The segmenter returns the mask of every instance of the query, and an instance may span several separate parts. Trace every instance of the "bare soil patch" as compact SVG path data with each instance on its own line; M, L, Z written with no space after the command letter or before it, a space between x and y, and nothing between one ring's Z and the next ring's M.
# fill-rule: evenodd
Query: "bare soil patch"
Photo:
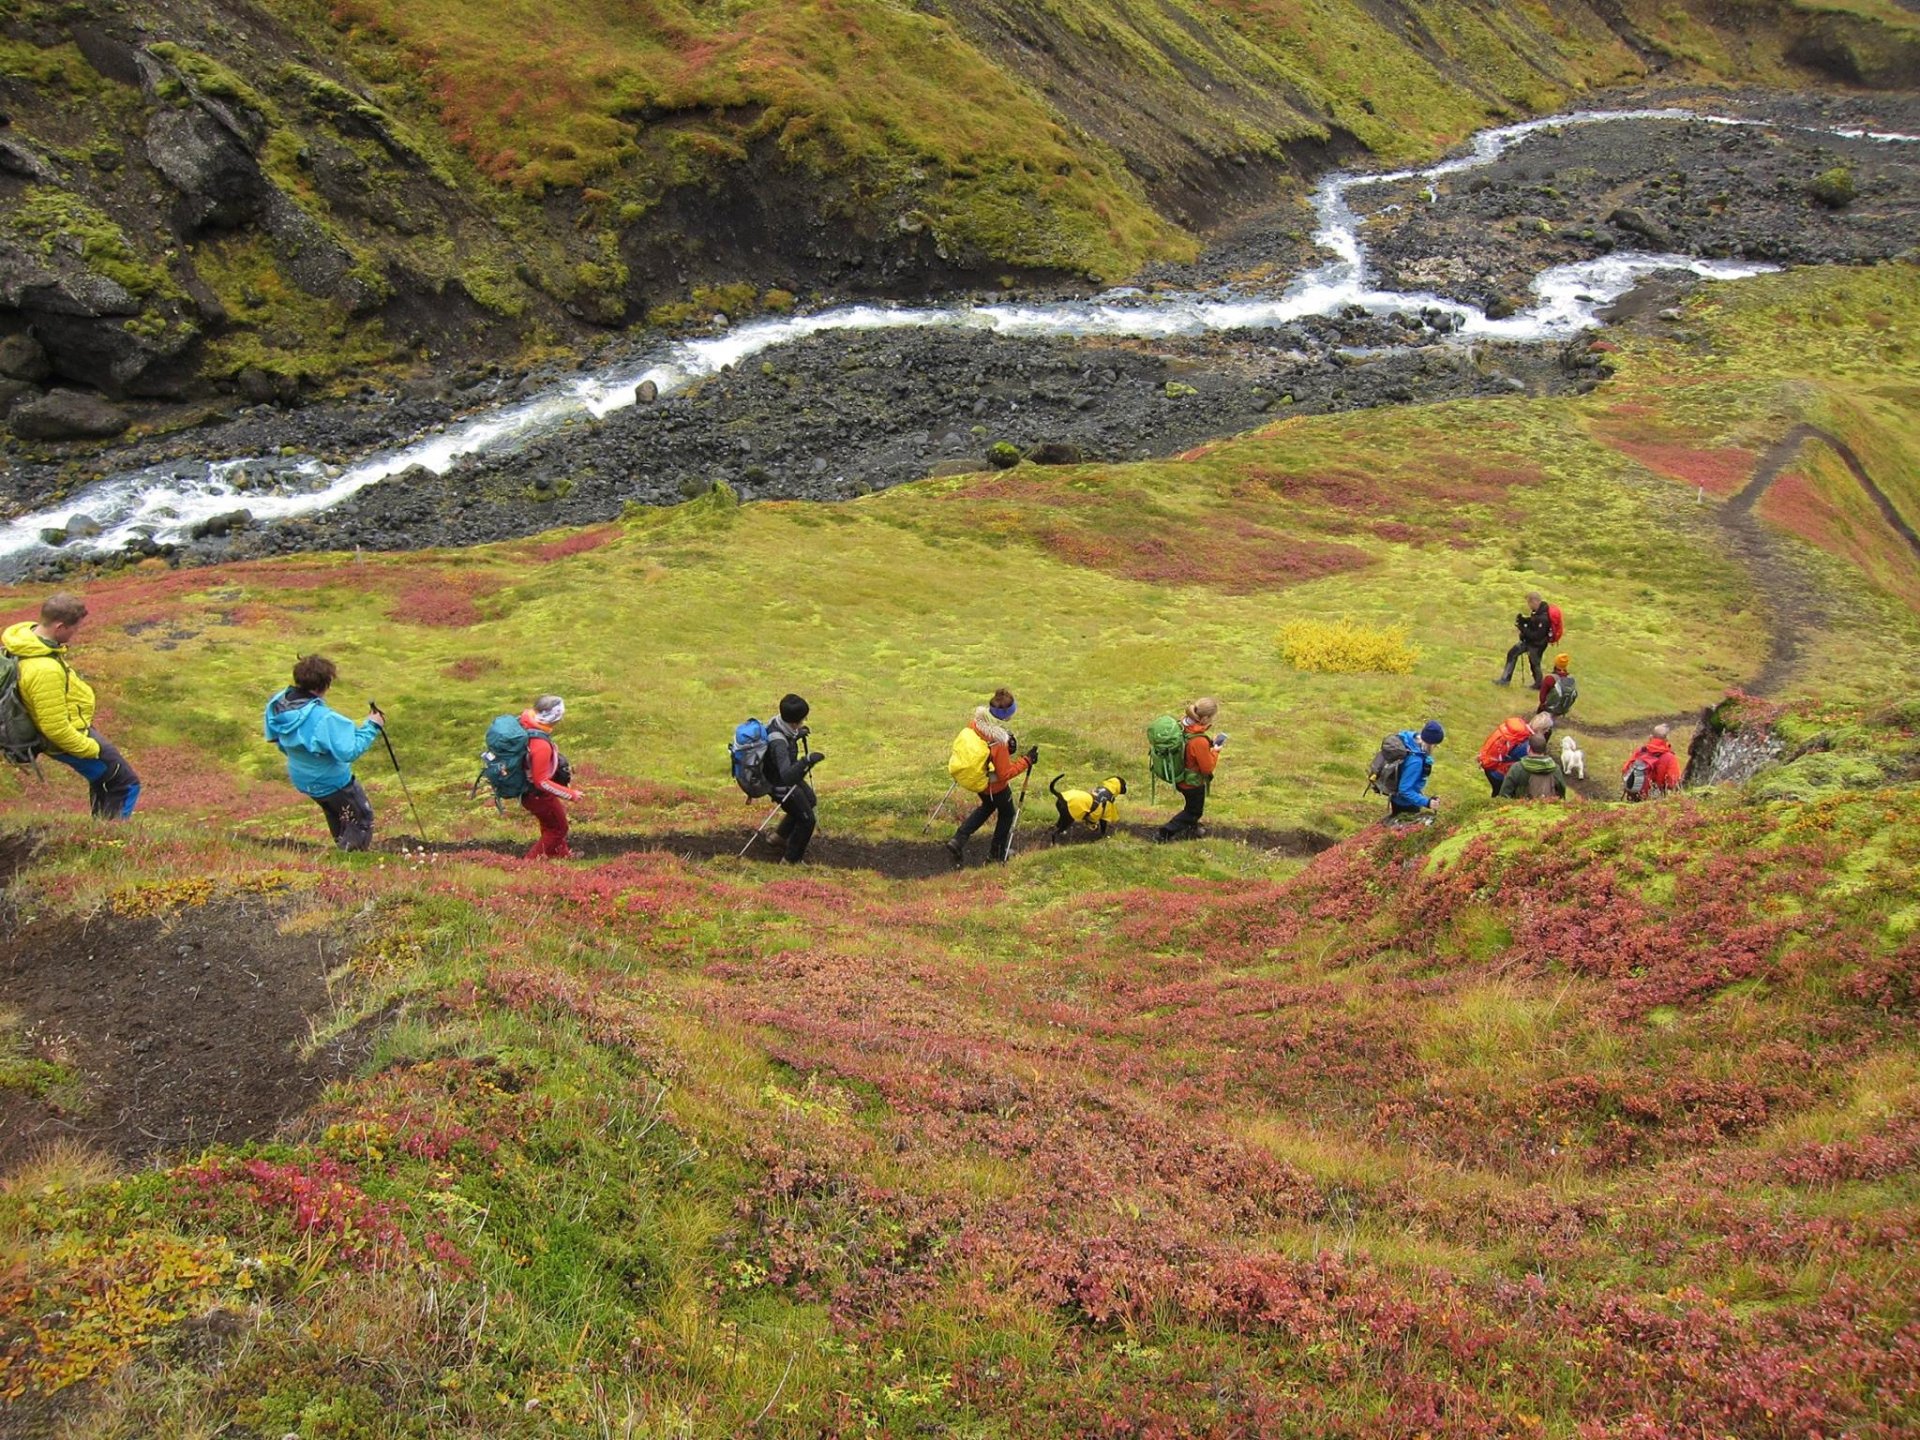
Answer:
M368 1037L358 1031L303 1057L298 1048L311 1038L310 1019L330 1011L326 973L339 959L336 939L278 935L275 903L261 898L215 902L162 916L63 917L29 925L0 944L0 1005L20 1015L27 1053L75 1071L81 1083L43 1096L0 1090L0 1172L62 1138L84 1141L131 1164L193 1151L215 1142L232 1143L266 1137L308 1105L329 1080L347 1074L366 1052Z

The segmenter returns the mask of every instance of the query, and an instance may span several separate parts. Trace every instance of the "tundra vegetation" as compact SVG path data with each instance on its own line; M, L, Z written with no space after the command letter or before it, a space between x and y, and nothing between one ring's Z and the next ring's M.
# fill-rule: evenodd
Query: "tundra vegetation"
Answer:
M0 1187L0 1384L9 1424L66 1435L805 1435L1902 1436L1920 1427L1920 1064L1920 707L1914 554L1825 447L1802 445L1746 522L1730 504L1780 437L1808 423L1843 439L1908 523L1920 515L1915 272L1893 266L1781 274L1696 294L1670 337L1617 337L1612 381L1588 394L1294 419L1160 463L1012 469L920 483L842 505L736 504L724 491L603 526L467 551L303 558L102 578L77 658L147 782L150 807L125 829L90 829L65 774L9 792L11 973L106 973L136 944L159 965L222 945L250 947L158 1045L183 1070L232 1039L238 996L292 968L318 989L286 1034L310 1056L352 1040L362 1056L284 1122L158 1154L102 1103L87 1010L9 1016L0 1047L7 1133L73 1138L21 1147ZM1209 814L1218 837L1183 846L1026 843L1005 870L902 877L688 856L751 825L724 773L731 726L795 688L813 698L824 841L900 855L918 846L951 734L996 683L1019 691L1022 739L1076 778L1144 776L1142 723L1200 691L1219 695L1233 740ZM1575 721L1601 801L1648 717L1681 715L1772 672L1771 697L1721 704L1718 723L1772 736L1780 759L1752 781L1642 805L1493 806L1471 758L1510 700L1486 683L1529 589L1563 604L1584 697ZM342 664L341 696L378 695L434 844L417 844L392 775L363 760L386 849L338 858L258 737L258 707L298 651L323 648ZM530 829L466 798L486 719L544 689L565 693L589 859L541 866L511 857ZM1396 834L1355 793L1380 733L1440 715L1442 824ZM1396 630L1405 646L1366 666L1301 661ZM1282 832L1337 841L1309 860Z

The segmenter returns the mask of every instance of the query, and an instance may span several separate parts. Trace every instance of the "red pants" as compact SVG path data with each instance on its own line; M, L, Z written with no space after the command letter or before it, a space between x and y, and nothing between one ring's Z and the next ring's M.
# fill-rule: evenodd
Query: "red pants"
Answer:
M569 827L564 806L559 798L539 791L529 791L521 797L521 805L538 820L541 835L525 854L525 858L568 858L572 855L567 842Z

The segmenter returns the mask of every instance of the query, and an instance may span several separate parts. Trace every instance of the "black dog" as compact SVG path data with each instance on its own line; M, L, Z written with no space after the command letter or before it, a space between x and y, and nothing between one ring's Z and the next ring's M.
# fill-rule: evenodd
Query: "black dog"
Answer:
M1081 825L1103 838L1108 832L1109 824L1117 821L1117 797L1128 792L1125 780L1119 777L1110 777L1092 791L1059 788L1065 773L1054 776L1048 787L1055 798L1058 817L1053 834L1057 840Z

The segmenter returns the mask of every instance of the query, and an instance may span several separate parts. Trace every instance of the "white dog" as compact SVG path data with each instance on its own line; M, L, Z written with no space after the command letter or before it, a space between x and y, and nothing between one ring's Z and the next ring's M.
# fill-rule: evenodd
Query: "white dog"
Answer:
M1585 779L1584 754L1577 746L1574 736L1569 735L1562 736L1560 763L1563 776Z

